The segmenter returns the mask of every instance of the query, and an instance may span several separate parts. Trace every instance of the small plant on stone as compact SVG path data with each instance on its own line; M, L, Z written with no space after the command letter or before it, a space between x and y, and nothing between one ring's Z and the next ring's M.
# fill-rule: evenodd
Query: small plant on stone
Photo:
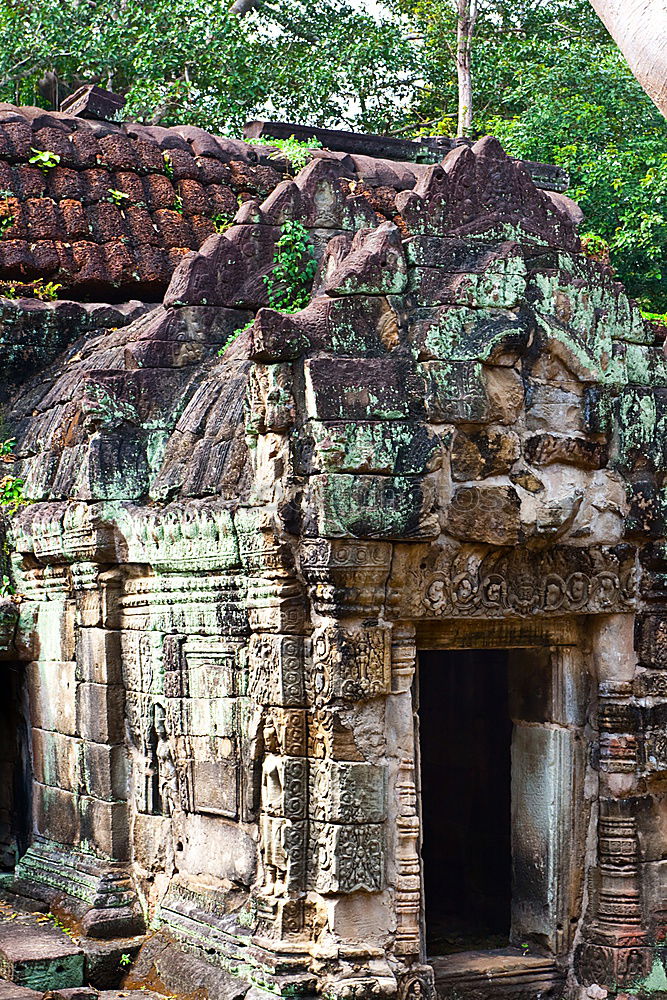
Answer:
M236 341L239 337L253 326L254 321L254 317L244 325L235 330L230 336L223 346L217 352L218 356L224 355L229 346Z
M12 454L16 444L15 438L10 438L0 442L0 457L4 462L13 461L13 456Z
M47 173L52 169L57 166L61 159L60 155L47 150L38 150L31 146L31 152L34 154L29 158L28 162L38 167L42 172Z
M667 327L667 313L654 313L641 310L642 315L644 319L652 323Z
M0 598L6 598L15 594L16 590L10 578L7 574L2 574L0 578Z
M250 144L274 147L273 151L269 154L269 158L275 160L287 160L295 174L299 171L309 162L312 157L314 149L322 148L321 142L314 138L302 142L293 135L286 139L275 139L268 137L253 138L248 140Z
M128 953L122 953L119 960L119 964L123 969L131 965L132 961L131 955Z
M4 508L6 513L10 515L14 514L20 507L26 504L23 496L24 480L20 477L10 475L0 478L0 507Z
M176 194L172 206L172 210L182 216L184 214L183 203L182 197L178 194Z
M217 213L211 217L211 222L213 223L216 233L221 234L225 233L233 224L233 217L223 213Z
M108 188L109 200L118 207L122 207L125 201L129 200L129 195L117 189Z
M63 287L62 284L51 282L44 284L41 280L37 280L33 289L35 297L43 301L54 301L58 299L58 292Z
M48 913L41 915L37 919L41 922L51 922L54 927L73 939L73 930L65 924L57 915L49 911Z
M591 259L612 268L610 253L611 253L610 246L604 238L594 233L588 233L581 236L582 253L590 259Z
M15 222L15 218L13 214L10 213L0 216L0 236L4 235L7 231L13 227ZM0 203L0 208L4 207Z
M306 227L298 221L288 220L281 226L281 235L276 243L272 271L264 277L268 293L269 304L272 308L286 312L296 312L306 307L309 301L312 284L317 268L313 247Z
M167 177L171 179L174 177L174 170L172 158L168 152L164 151L162 155L164 164L164 171Z

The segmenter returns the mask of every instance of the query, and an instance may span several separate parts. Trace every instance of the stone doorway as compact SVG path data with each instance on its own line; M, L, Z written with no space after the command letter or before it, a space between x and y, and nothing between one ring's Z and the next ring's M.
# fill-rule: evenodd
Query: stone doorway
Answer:
M511 916L511 752L512 726L509 707L508 650L497 649L483 650L446 650L419 654L419 716L420 728L424 893L427 954L438 955L469 950L505 947L509 944Z
M0 873L12 871L18 859L29 846L31 823L31 808L30 793L32 780L30 762L27 714L25 703L25 679L23 667L19 664L9 662L2 664L0 675L2 679L3 695L0 701Z
M415 698L422 851L423 904L422 955L433 966L438 1000L449 1000L464 995L472 1000L505 997L533 999L561 997L563 973L581 911L583 849L590 812L584 793L584 723L590 699L590 665L579 641L579 624L565 622L506 628L480 621L467 631L455 625L424 633L420 638Z

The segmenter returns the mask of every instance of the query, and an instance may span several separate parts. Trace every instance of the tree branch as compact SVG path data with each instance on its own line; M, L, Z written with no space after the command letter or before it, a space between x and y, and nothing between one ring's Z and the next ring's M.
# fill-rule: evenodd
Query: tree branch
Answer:
M320 41L317 37L298 28L293 21L283 15L264 0L235 0L230 9L230 13L234 14L242 18L253 10L262 11L264 12L283 28L305 41L315 45Z

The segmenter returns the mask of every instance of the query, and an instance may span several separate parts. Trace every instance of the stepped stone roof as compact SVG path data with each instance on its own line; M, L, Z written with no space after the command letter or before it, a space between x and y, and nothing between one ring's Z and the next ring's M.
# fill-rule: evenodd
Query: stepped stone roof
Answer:
M199 249L221 224L230 222L241 204L251 199L263 200L284 180L280 163L268 158L266 149L238 140L218 137L190 125L167 128L91 120L35 108L0 104L0 282L52 281L62 285L61 297L105 302L130 299L160 300L176 267L189 251ZM328 159L340 163L341 183L352 181L374 191L371 203L377 222L396 217L396 195L415 186L430 166L318 149L315 160ZM44 170L30 161L37 151L51 152L60 158L56 166Z
M549 250L579 251L579 238L565 198L538 189L523 166L507 156L496 139L452 149L440 164L422 165L340 153L319 154L293 179L281 180L263 200L252 198L243 203L226 233L209 235L197 252L178 251L178 261L162 303L143 316L138 302L104 316L82 303L42 304L19 314L9 332L15 339L11 360L22 388L13 395L12 428L18 438L17 469L26 481L26 495L34 499L109 499L238 498L251 487L243 409L249 361L282 360L284 341L326 350L342 323L360 343L384 323L381 314L411 312L411 325L426 308L477 302L474 274L538 270L549 265ZM292 317L270 309L266 277L273 269L276 243L285 220L298 220L308 229L319 265L308 309ZM174 161L196 171L198 161L231 170L234 163L250 177L275 175L278 171L238 159L227 163L202 153L219 142L195 129L172 129L159 136ZM156 167L160 148L139 130L133 140L120 128L99 136L89 130L96 149L125 150L125 166L132 151L151 149ZM50 131L48 145L64 151L81 132ZM163 172L140 175L135 164L134 180L168 182ZM54 362L44 373L24 381L32 365ZM511 339L515 316L500 316ZM44 337L62 311L64 319L50 339ZM232 334L250 326L255 323L219 355ZM392 307L388 310L377 297L389 295ZM381 342L370 353L386 352ZM100 272L98 291L106 289Z

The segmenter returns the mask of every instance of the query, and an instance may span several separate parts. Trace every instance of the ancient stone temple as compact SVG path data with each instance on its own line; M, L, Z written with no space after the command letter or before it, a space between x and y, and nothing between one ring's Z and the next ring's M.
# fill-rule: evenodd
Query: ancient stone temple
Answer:
M59 283L59 300L2 299L3 438L17 440L3 471L23 481L23 504L6 520L8 568L0 610L2 700L0 746L0 975L41 991L100 981L112 958L131 987L233 1000L278 996L468 1000L643 996L667 990L667 551L666 546L667 372L660 329L646 323L607 266L582 255L574 205L544 189L492 139L457 146L435 165L322 150L293 178L254 147L193 130L124 126L5 106L0 115L0 280L6 288ZM299 312L272 309L280 247L297 222L307 230L300 253L304 275L318 269ZM16 943L18 930L38 934L39 910L55 912L75 940L30 977ZM30 164L36 150L51 153L51 166Z

